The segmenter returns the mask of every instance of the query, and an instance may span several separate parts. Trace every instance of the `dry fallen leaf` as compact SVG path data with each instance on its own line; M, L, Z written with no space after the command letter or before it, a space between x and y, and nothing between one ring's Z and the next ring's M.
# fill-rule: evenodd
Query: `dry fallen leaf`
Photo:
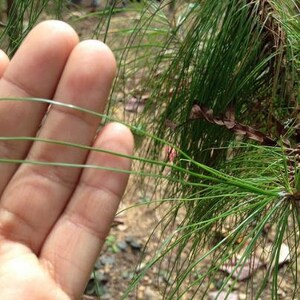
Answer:
M145 106L147 98L146 99L142 97L143 98L137 97L133 97L126 101L126 102L124 107L125 111L132 112L142 112Z
M169 128L174 131L177 127L177 124L172 121L168 119L165 121L165 126Z

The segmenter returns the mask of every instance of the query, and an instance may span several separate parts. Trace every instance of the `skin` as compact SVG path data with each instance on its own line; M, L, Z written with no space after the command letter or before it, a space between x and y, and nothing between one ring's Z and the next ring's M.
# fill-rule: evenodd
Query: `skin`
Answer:
M128 180L127 174L101 170L30 165L0 164L0 299L31 299L56 300L79 299L83 292L94 263L100 252ZM46 21L35 27L29 34L14 57L10 61L4 53L0 52L0 97L38 97L56 100L101 112L105 106L116 71L115 59L109 48L99 41L86 41L80 42L74 30L65 23L57 21ZM28 102L0 101L0 136L36 136L89 145L130 155L133 150L133 137L126 127L116 123L109 124L96 136L99 119L76 111L52 105L45 119L44 116L48 108L46 104ZM95 164L113 168L130 169L130 160L104 153L84 151L47 143L36 142L0 141L0 158L8 158L40 160L44 161Z

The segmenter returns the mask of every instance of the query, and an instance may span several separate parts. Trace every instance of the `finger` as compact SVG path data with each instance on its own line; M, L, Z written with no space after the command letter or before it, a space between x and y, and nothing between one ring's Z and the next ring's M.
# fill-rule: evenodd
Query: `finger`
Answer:
M72 28L68 25L59 21L46 21L35 27L29 34L7 67L0 81L0 98L5 97L31 97L52 98L68 57L71 51L78 42L78 37ZM10 101L0 101L0 136L35 136L47 106L44 104L38 104ZM0 141L0 157L20 159L24 158L30 146L30 142L22 142L12 141L8 142ZM16 165L8 164L0 164L0 196L17 167Z
M107 170L85 169L81 177L75 192L64 213L58 221L48 237L42 249L40 258L45 266L50 269L56 281L72 299L77 299L82 292L89 277L91 270L108 233L120 200L122 196L128 180L128 174L120 173ZM106 126L95 143L95 147L101 149L109 150L129 155L131 155L133 150L133 138L129 129L122 125L113 123ZM86 163L111 168L126 170L130 170L130 159L105 153L91 152Z
M2 77L9 63L9 59L7 55L1 50L0 51L0 78Z
M2 206L6 213L4 226L6 234L27 244L38 255L42 243L64 208L71 195L80 175L80 169L63 167L35 166L26 164L20 167L3 195ZM77 45L72 52L66 65L57 89L54 99L81 106L96 111L102 110L107 99L115 72L115 60L108 47L97 41L86 41ZM99 119L85 113L81 113L75 110L65 109L56 106L52 106L42 127L38 137L59 140L89 145L93 142ZM35 142L28 155L28 159L32 160L52 162L61 162L83 164L86 159L86 151L69 147L65 147L53 144Z

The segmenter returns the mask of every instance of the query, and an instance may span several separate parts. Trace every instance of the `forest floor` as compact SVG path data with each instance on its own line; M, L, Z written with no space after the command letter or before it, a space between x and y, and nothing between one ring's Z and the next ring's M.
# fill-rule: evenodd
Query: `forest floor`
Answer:
M151 243L147 244L148 238L161 219L164 212L161 208L155 208L147 202L154 196L150 194L155 188L149 183L141 187L133 176L129 182L129 187L120 207L121 212L116 218L116 224L113 226L104 248L95 265L95 270L92 275L82 299L86 300L99 299L98 294L101 300L120 300L134 275L142 271L145 266L145 262L155 254L160 240L160 229L156 230L151 239ZM168 262L155 266L149 270L138 285L129 295L127 299L138 300L160 300L165 289L172 284L168 276ZM68 22L76 29L82 39L91 36L91 32L96 29L98 24L97 13L93 16L85 17L91 11L86 0L81 8L70 8L63 17ZM227 299L232 300L242 300L250 296L249 290L257 288L257 283L261 281L264 270L260 267L251 278L237 283ZM280 271L282 280L277 299L292 299L293 288L292 279L284 275L288 264L283 264ZM193 299L226 299L221 295L217 298L213 292L217 292L222 282L222 270L220 276L205 290L199 289ZM121 28L127 21L126 13L118 13L111 18L113 26ZM270 289L259 299L263 300L272 299ZM112 48L117 48L118 40L108 40L108 45ZM198 288L196 288L181 299L192 299L193 292ZM131 205L136 207L128 209Z

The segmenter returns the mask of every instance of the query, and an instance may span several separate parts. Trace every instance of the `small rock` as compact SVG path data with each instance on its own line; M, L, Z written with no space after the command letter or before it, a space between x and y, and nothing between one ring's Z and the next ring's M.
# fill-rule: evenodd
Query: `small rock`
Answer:
M208 295L209 300L238 300L239 298L237 293L228 293L224 291L220 292L221 291L213 291L215 292L210 292Z
M233 260L231 262L227 263L220 267L221 270L229 274L231 274L232 278L236 278L238 281L242 281L247 279L251 277L258 268L262 267L265 264L259 260L260 259L254 257L254 258L249 259L245 262L238 266L236 265L240 262Z
M123 225L119 225L117 228L118 230L122 232L122 231L126 231L128 228L129 227L125 224Z
M123 241L119 241L117 244L117 247L122 251L126 251L126 250L128 246L129 245L125 242L127 241L121 240Z
M144 300L144 293L145 287L143 286L139 286L137 292L137 299L143 299Z
M94 279L90 279L87 284L86 288L85 289L85 294L90 295L95 295L95 283Z
M143 284L148 285L152 283L150 282L152 282L150 277L146 275L147 276L144 276L143 280Z
M96 280L100 283L105 284L109 281L109 277L107 273L106 273L101 270L96 270L98 271L94 272L94 276L95 280Z
M279 288L277 292L277 295L281 297L282 299L286 299L286 295L287 296L285 291L281 288Z
M122 273L122 278L125 280L130 280L134 277L134 273L133 272L125 271L123 272Z
M101 260L99 256L94 265L95 270L96 269L100 269L102 266Z
M103 255L100 257L100 261L102 265L113 265L115 262L115 257L113 256L107 255Z
M98 297L96 296L83 295L82 298L82 300L98 300Z
M137 266L136 271L139 272L143 271L147 265L147 263L143 262L142 262Z
M101 295L101 300L112 300L113 299L111 295L107 293L105 294L102 296Z
M215 282L215 288L217 289L221 289L222 285L223 287L224 281L221 279Z
M157 292L153 290L149 287L146 287L145 291L144 292L144 300L157 300L161 299L161 297Z
M132 236L127 236L125 240L128 245L134 250L139 251L141 250L143 246L142 243L138 242L137 239Z
M289 248L286 244L282 243L281 245L279 257L279 265L281 265L290 261L290 252Z

